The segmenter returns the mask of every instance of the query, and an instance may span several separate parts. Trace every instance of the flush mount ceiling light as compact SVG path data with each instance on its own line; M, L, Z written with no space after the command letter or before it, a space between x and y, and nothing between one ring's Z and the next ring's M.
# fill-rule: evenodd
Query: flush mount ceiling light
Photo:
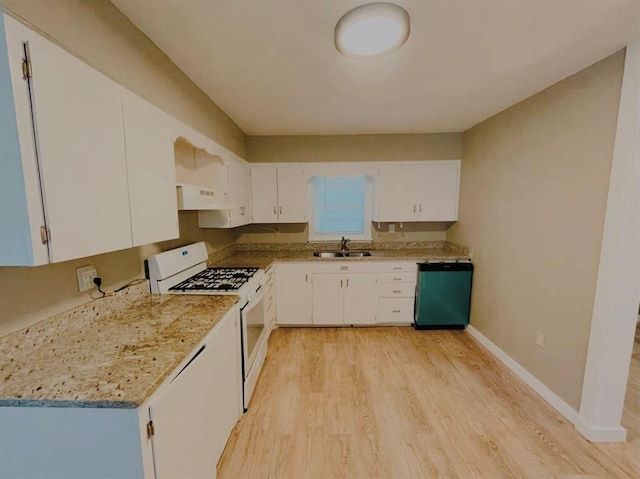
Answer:
M398 49L405 43L409 35L410 27L410 21L408 13L401 7L391 3L380 2L361 5L347 12L338 22L335 29L335 44L338 51L346 56L354 58L369 58L389 53Z

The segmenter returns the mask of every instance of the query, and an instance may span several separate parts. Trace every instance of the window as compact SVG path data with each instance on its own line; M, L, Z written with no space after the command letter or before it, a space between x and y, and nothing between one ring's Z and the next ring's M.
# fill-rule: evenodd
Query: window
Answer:
M312 196L310 234L310 241L336 240L345 235L351 239L370 240L371 236L370 211L368 199L369 198L366 177L363 175L354 177L336 177L314 176L312 180Z

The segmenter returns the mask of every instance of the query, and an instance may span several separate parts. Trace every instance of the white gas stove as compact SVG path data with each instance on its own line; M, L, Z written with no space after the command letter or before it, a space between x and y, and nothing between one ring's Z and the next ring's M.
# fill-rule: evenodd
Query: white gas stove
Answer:
M246 410L267 353L267 340L268 328L265 327L262 288L262 282L265 278L264 271L255 267L207 268L208 257L205 243L199 242L152 256L145 261L146 276L150 281L151 294L237 295L239 299L240 323L240 337L243 355L242 365L244 390L244 406Z

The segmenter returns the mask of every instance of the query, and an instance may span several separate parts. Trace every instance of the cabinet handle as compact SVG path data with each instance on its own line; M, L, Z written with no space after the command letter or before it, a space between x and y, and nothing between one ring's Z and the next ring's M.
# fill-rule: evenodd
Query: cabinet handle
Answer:
M401 278L393 278L394 281L400 281L403 279Z
M340 283L341 289L343 286L343 280L341 280Z
M279 214L282 214L283 213L282 208L280 205L279 210Z
M422 206L420 203L419 208L419 212L422 212Z
M402 270L402 267L395 267L392 269L397 270Z
M416 206L414 203L413 208L413 212L416 213Z
M305 282L308 282L308 273L305 273Z
M273 212L275 216L277 214L277 210L275 205L273 208Z
M347 266L342 266L341 265L340 270L347 270L350 268Z
M401 293L401 290L394 290L391 292L396 293Z
M392 310L393 313L399 313L402 311L400 310Z
M349 281L350 280L346 279L346 287L349 287Z

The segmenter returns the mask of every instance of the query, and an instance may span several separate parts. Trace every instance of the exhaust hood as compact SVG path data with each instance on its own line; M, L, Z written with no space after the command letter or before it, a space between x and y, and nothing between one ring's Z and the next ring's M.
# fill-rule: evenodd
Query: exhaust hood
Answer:
M237 205L229 203L225 193L197 186L184 184L177 184L177 196L178 210L216 210L239 209L241 205Z

